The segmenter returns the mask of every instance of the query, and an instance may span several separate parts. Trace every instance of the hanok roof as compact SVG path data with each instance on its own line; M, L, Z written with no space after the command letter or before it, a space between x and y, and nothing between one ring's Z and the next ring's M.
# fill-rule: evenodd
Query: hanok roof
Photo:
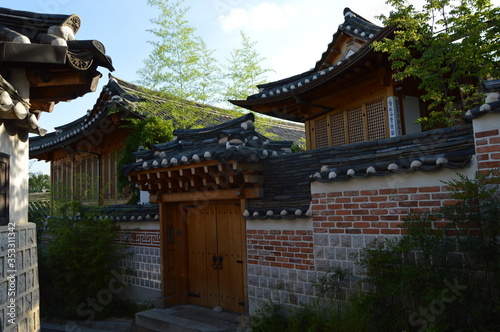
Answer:
M110 75L109 81L104 87L92 110L88 111L86 115L70 123L54 128L57 130L42 137L36 137L30 138L30 158L43 158L43 154L79 141L95 129L99 127L108 116L118 109L131 117L143 117L147 115L136 103L143 101L155 102L158 106L155 115L167 118L172 116L169 105L173 101L158 97L153 92ZM213 124L224 123L235 118L234 113L229 111L206 105L176 100L175 102L180 103L184 102L199 110L201 120L206 124ZM266 130L278 137L289 139L295 142L304 137L304 131L303 126L281 121L274 121L271 127Z
M80 28L81 20L77 15L65 15L43 14L0 8L0 62L4 68L21 68L26 69L26 75L29 82L29 100L22 103L18 100L19 95L4 77L0 78L0 93L2 94L0 118L10 121L14 121L17 126L24 127L31 133L44 134L45 130L39 129L37 121L41 111L52 111L54 104L62 100L67 101L78 97L96 89L97 82L101 75L96 69L99 65L113 71L110 57L106 56L104 47L100 42L93 40L75 40L75 35Z
M244 215L245 219L288 219L310 217L312 212L310 208L311 199L310 184L313 180L321 182L347 180L355 178L396 174L419 171L430 172L445 168L461 168L467 166L474 152L473 132L470 125L441 129L375 141L364 142L291 154L288 149L289 143L269 141L254 131L252 113L225 124L200 130L177 130L178 140L156 145L153 149L136 152L137 161L124 168L126 174L143 174L148 171L157 173L173 168L201 165L205 162L215 160L221 163L241 162L260 165L263 194L261 198L249 200L247 209ZM140 182L155 181L154 177L144 177ZM182 191L186 188L181 186L177 189Z
M305 93L328 82L332 82L348 72L363 64L367 64L368 59L373 55L374 51L371 45L374 41L382 40L393 32L393 27L382 28L374 24L355 13L348 8L344 8L344 23L340 24L331 42L321 58L312 69L301 74L277 81L265 84L259 86L259 93L247 97L247 100L230 100L234 104L255 111L257 106L282 102L288 99L296 103L301 103L300 95ZM351 37L363 44L358 50L351 50L348 53L339 55L341 44L346 37ZM276 109L272 113L273 116L281 117L296 121L305 121L304 116L288 108L285 114L277 114Z
M239 118L217 125L201 129L181 129L173 130L177 140L156 145L150 150L140 150L135 153L136 163L127 166L124 171L127 175L133 171L162 168L198 163L209 160L216 160L222 162L232 161L245 162L257 162L275 156L290 153L292 142L288 141L273 141L255 131L254 120L254 115L250 113Z

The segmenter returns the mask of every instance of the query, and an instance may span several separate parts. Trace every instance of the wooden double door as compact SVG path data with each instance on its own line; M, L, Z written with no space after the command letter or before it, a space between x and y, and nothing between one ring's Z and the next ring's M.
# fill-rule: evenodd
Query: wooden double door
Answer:
M186 207L187 255L187 275L188 301L193 304L204 306L212 308L218 306L228 311L239 312L245 312L244 280L243 276L244 270L244 221L241 215L240 204L229 203L212 204Z

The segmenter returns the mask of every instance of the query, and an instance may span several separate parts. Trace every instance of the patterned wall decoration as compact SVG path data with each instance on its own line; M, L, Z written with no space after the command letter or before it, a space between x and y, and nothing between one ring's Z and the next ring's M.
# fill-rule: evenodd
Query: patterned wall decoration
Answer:
M115 239L114 243L119 244L126 244L134 246L143 247L160 247L160 234L159 230L120 230L116 238Z

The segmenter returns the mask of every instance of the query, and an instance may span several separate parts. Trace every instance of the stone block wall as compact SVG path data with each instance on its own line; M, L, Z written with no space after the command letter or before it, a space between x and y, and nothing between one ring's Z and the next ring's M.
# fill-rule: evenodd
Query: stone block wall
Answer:
M7 332L11 332L40 331L39 310L39 302L40 296L39 292L37 255L36 234L36 228L34 224L28 223L23 223L0 227L0 330ZM10 249L15 249L15 254Z
M289 306L300 306L315 301L320 294L315 286L319 279L335 269L341 269L349 275L341 284L340 299L346 299L365 285L360 282L365 270L359 265L359 255L362 249L370 246L374 241L398 237L402 234L401 223L407 218L410 211L425 212L437 209L443 205L452 204L451 194L443 182L456 178L456 170L443 169L436 172L429 173L417 172L405 174L392 174L385 177L372 177L325 183L316 182L311 184L313 217L304 220L247 221L248 288L249 304L251 314L265 302L269 300ZM472 166L459 171L467 176L473 176L477 165L474 161ZM437 223L434 227L442 227L443 223Z
M161 279L160 238L159 230L155 229L123 229L119 231L119 235L115 242L117 244L126 244L126 257L117 264L121 271L122 281L126 286L122 295L124 297L133 299L138 302L147 300L154 301L161 295ZM148 227L146 224L140 228Z

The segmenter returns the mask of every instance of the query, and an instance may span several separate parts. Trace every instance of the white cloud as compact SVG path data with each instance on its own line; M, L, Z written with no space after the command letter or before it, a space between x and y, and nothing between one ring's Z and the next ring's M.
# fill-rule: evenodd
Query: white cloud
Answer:
M218 19L220 23L223 30L226 31L231 31L241 29L246 25L248 20L248 16L249 16L247 11L241 8L233 8L227 16L220 16Z
M289 26L290 22L297 18L299 15L298 11L292 7L287 5L279 5L276 3L264 2L247 9L239 8L233 8L228 15L220 16L218 19L221 26L224 31L231 31L239 29L262 32L272 30L280 30Z

